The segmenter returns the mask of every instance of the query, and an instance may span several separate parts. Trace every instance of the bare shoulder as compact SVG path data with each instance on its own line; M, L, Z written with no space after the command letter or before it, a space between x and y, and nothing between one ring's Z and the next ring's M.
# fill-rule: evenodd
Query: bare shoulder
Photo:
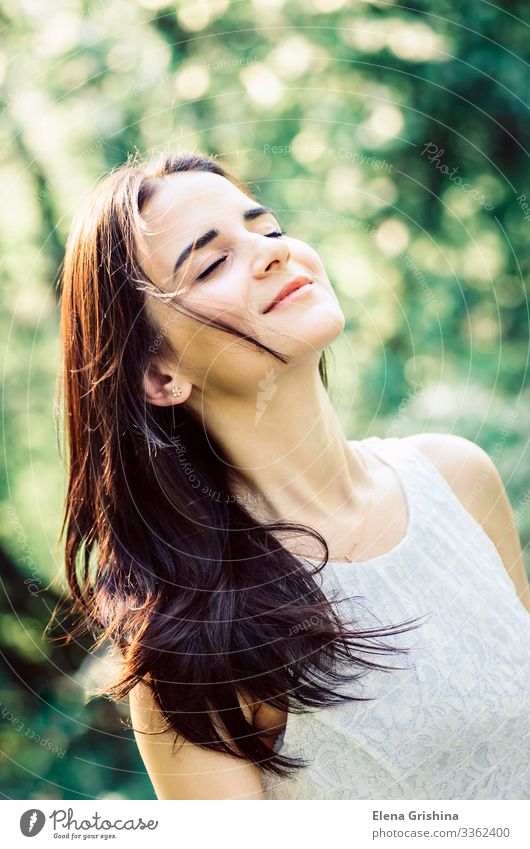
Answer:
M227 799L255 800L264 799L259 769L255 764L225 754L207 750L178 738L176 732L165 730L165 722L159 711L149 687L140 682L129 692L129 708L134 735L141 756L158 799L200 800Z
M496 517L499 513L499 508L507 506L502 502L502 495L505 491L502 481L493 460L478 444L456 434L436 433L421 433L402 438L401 442L411 444L422 452L433 464L448 483L464 506L489 535L495 530Z
M476 484L478 477L485 474L490 477L498 475L495 465L489 455L476 443L468 439L455 434L435 433L421 433L401 438L402 443L408 443L419 449L436 467L456 492L457 495L463 494L467 484Z
M474 442L456 434L434 433L421 433L401 438L402 443L412 445L421 451L433 464L448 483L465 508L482 527L494 544L523 604L530 611L530 592L515 518L502 479L494 462L487 452Z

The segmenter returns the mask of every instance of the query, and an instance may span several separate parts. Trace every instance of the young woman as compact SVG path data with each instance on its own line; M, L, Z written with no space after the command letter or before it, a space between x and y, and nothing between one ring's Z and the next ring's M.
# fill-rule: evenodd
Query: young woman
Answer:
M120 678L100 691L117 700L128 696L135 739L159 799L282 798L530 798L530 595L513 514L495 465L477 445L454 435L435 434L347 441L328 396L325 349L342 331L345 319L318 255L308 244L282 232L278 219L213 158L185 153L142 163L132 160L105 177L71 228L64 265L61 324L69 478L64 520L67 575L80 621L119 650Z

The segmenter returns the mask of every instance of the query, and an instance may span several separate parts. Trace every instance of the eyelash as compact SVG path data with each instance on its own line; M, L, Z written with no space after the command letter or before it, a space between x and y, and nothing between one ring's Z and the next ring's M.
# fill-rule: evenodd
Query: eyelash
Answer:
M219 265L228 257L224 256L219 258L206 269L197 276L195 280L202 280L206 278ZM269 238L278 238L287 235L285 231L278 230L264 235Z

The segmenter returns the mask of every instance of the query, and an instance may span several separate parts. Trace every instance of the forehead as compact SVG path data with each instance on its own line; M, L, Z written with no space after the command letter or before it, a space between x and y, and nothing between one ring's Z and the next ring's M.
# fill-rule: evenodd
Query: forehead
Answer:
M203 232L205 225L218 226L226 218L232 216L240 216L241 211L252 205L252 200L227 179L219 175L206 172L192 171L168 175L158 180L153 195L143 208L141 216L145 224L145 235L153 234L161 229L171 229L173 238L178 230L184 239L190 236L200 235L197 231Z

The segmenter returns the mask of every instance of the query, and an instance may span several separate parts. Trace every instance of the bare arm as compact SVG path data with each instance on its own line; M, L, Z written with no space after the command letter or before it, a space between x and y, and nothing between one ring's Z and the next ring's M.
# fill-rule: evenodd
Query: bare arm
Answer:
M138 683L129 694L130 713L136 741L143 761L157 796L159 800L236 799L264 799L259 768L251 762L239 760L228 755L205 750L200 747L187 742L176 747L173 755L172 748L176 735L170 732L153 735L137 732L156 731L163 727L162 719L148 687Z
M452 434L426 433L403 438L424 453L444 476L463 505L483 528L496 547L507 573L515 586L518 597L530 614L530 590L519 537L514 515L500 475L493 461L481 447L469 440Z

